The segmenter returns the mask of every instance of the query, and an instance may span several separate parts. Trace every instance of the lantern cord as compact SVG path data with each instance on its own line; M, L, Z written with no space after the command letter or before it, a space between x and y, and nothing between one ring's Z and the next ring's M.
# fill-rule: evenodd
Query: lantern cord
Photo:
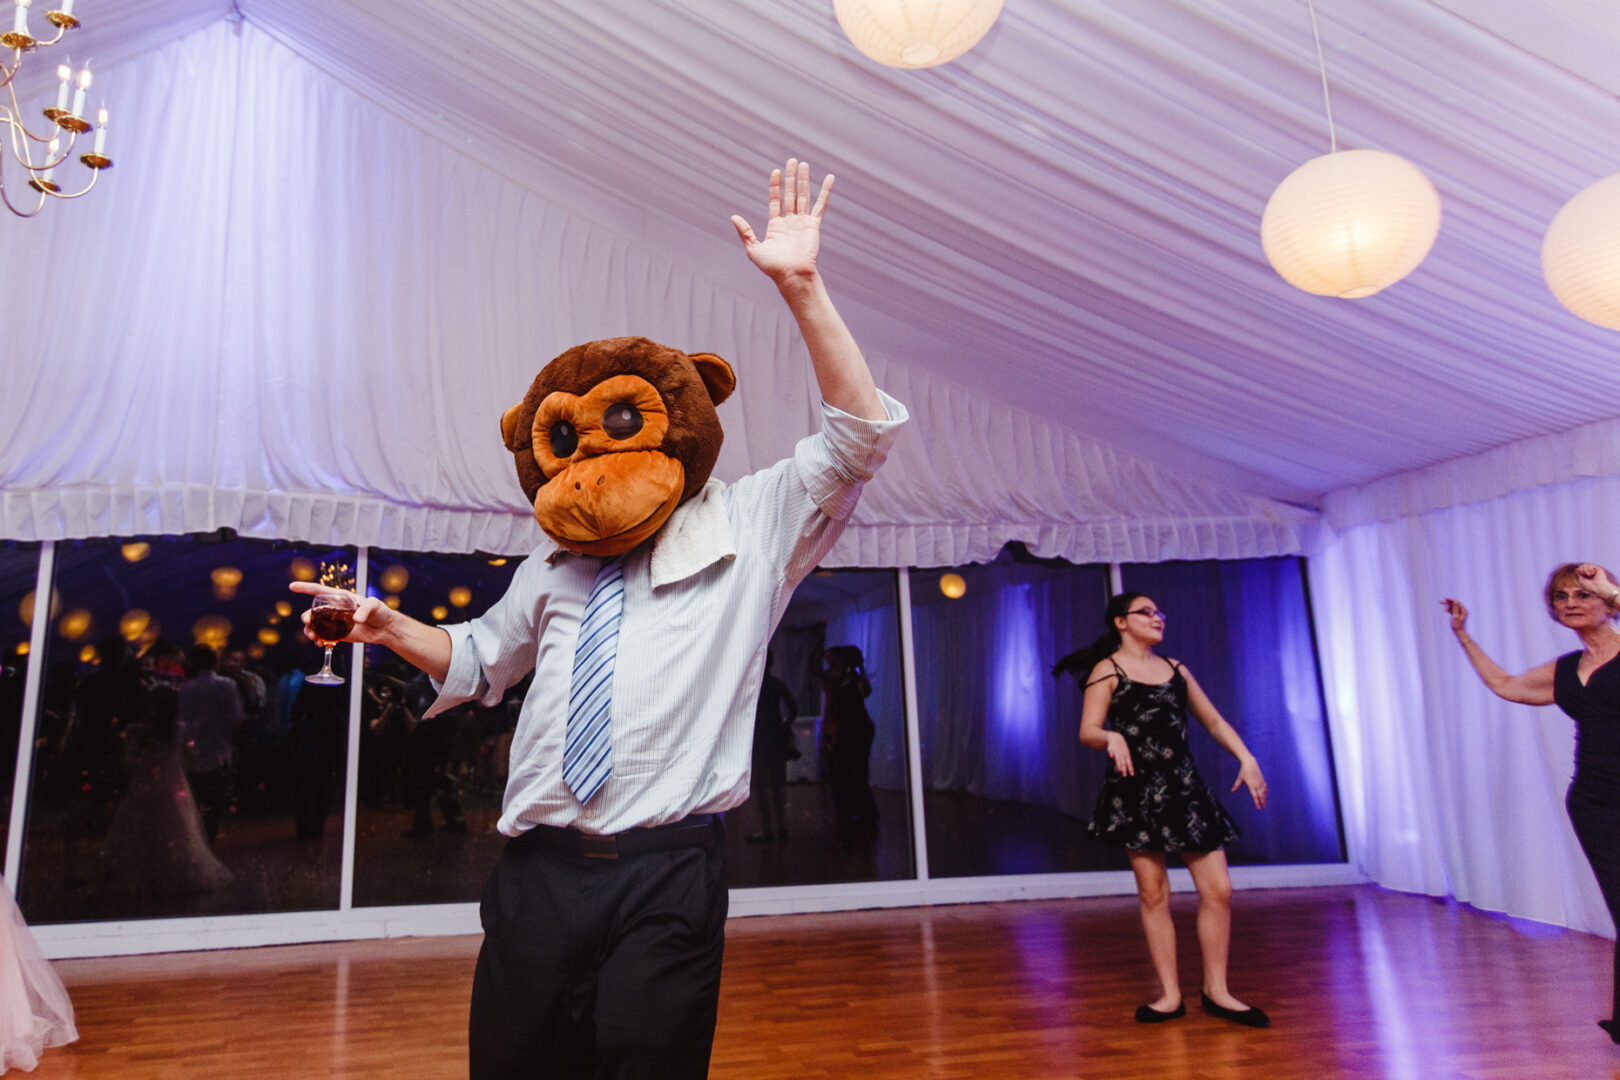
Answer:
M1324 101L1330 136L1330 152L1337 152L1336 133L1332 115L1331 102L1322 46L1314 4L1314 0L1307 0L1322 82Z

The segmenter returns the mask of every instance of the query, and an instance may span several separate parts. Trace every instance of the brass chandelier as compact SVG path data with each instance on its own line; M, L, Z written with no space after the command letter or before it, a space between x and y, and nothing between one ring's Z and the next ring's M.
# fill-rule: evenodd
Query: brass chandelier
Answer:
M86 117L86 95L93 79L88 64L75 76L70 62L58 66L59 87L55 103L42 111L53 127L45 134L35 134L25 126L13 83L27 52L56 45L68 31L81 25L73 10L75 0L55 0L60 7L44 12L44 20L56 29L49 41L36 38L28 23L34 0L16 0L12 29L0 35L0 46L14 54L9 66L0 60L0 86L6 90L10 105L0 100L0 123L9 139L11 158L23 169L27 186L38 195L31 209L14 201L5 176L6 155L0 151L0 198L11 212L22 217L35 217L50 199L70 199L85 196L94 186L101 171L113 165L106 153L107 108L100 108L91 151L79 155L79 161L92 171L88 182L82 190L67 192L55 177L56 170L71 157L78 136L91 131L92 125Z

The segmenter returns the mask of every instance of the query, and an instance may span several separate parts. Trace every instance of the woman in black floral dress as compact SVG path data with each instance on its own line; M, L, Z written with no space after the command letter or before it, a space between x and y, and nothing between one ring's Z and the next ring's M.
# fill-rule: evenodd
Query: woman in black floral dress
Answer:
M1229 723L1222 717L1184 666L1152 652L1164 635L1164 615L1146 595L1124 592L1111 600L1105 617L1109 629L1095 644L1060 661L1056 671L1073 670L1086 679L1079 739L1085 746L1108 751L1111 765L1087 832L1098 839L1126 847L1137 883L1145 933L1162 994L1136 1011L1136 1020L1149 1024L1185 1015L1177 972L1175 934L1170 912L1167 852L1178 852L1191 873L1199 895L1198 934L1204 965L1202 1004L1207 1013L1248 1026L1268 1026L1267 1014L1234 998L1227 987L1231 884L1223 846L1237 837L1236 827L1197 773L1188 746L1187 717L1190 712L1241 765L1233 791L1246 784L1257 808L1266 806L1266 785L1258 764Z

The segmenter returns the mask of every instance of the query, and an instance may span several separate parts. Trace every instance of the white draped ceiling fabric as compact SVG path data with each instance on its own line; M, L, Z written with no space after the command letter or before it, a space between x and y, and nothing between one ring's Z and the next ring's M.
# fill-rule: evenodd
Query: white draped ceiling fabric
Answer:
M1556 805L1567 770L1567 722L1494 703L1462 667L1437 612L1447 592L1476 606L1479 636L1505 664L1529 663L1567 647L1534 602L1541 575L1563 557L1608 559L1615 524L1617 338L1562 311L1539 277L1540 236L1565 199L1615 170L1620 8L1585 0L1320 0L1340 144L1399 153L1434 179L1446 209L1439 243L1414 275L1374 298L1350 303L1305 296L1276 278L1259 250L1259 214L1279 180L1328 147L1304 0L1082 4L1067 0L1010 0L996 28L959 62L917 73L875 68L843 40L828 0L485 0L238 0L151 0L85 0L73 55L97 57L97 88L112 108L114 169L90 198L0 226L7 321L0 352L0 536L25 539L207 530L429 550L525 551L536 535L496 436L496 420L548 358L582 339L633 332L727 356L740 371L718 475L731 478L783 455L815 417L803 350L770 287L742 258L725 219L736 210L758 221L763 171L793 153L840 174L823 261L833 290L884 383L917 418L833 558L840 565L941 565L988 558L1009 538L1079 561L1258 556L1311 550L1323 507L1337 533L1314 571L1347 822L1354 853L1376 880L1577 926L1600 927L1605 916ZM26 71L24 95L50 92L47 65Z
M120 84L138 88L115 128L128 169L91 200L55 208L43 228L10 227L17 307L40 315L20 326L0 414L5 470L0 519L5 536L27 539L236 529L249 535L416 550L528 552L538 537L498 437L497 420L548 359L580 340L631 333L728 356L739 371L739 393L721 409L728 435L717 474L731 478L784 457L814 422L809 365L783 306L728 237L724 277L668 258L632 230L612 231L504 178L334 82L265 33L221 23L123 67ZM899 361L872 350L882 383L911 406L923 436L908 439L866 499L833 564L934 565L989 559L1011 538L1077 561L1263 555L1302 551L1314 526L1313 513L1251 495L1222 493Z

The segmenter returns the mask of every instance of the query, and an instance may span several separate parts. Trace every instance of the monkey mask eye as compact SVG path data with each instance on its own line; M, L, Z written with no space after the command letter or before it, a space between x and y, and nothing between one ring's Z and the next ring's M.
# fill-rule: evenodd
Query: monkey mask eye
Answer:
M566 419L559 419L550 426L548 433L548 440L553 454L559 459L567 459L575 453L579 442L579 434L574 425Z
M644 424L642 413L634 404L628 401L619 401L609 406L603 414L602 425L607 435L614 440L622 440L631 438L641 430ZM555 447L555 434L552 443Z

